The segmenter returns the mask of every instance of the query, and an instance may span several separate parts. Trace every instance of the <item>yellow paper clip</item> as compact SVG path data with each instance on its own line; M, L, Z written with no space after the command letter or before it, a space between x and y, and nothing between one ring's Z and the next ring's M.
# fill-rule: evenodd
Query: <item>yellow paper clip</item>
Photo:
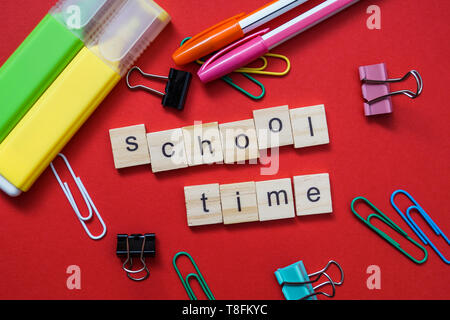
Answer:
M178 252L173 259L173 264L174 268L184 287L188 295L191 300L198 300L193 291L189 283L190 278L195 278L199 283L203 290L206 296L210 300L215 300L213 295L201 273L194 260L189 253L185 252ZM189 273L184 279L178 268L176 262L180 256L186 256L191 262L197 273Z
M250 98L257 100L263 98L266 92L265 86L259 81L253 77L248 74L255 74L273 76L283 76L287 74L291 69L291 65L290 61L286 56L279 54L271 53L267 53L259 58L263 62L262 66L258 67L246 67L240 68L232 72L240 73L246 78L261 88L261 92L259 95L255 95L249 92L236 84L229 75L222 77L221 79L237 90L245 95ZM286 64L285 70L280 72L271 71L267 71L268 63L268 58L280 59L284 60ZM182 45L191 38L187 37L181 42L181 46ZM201 65L205 62L201 60L196 60L197 64Z

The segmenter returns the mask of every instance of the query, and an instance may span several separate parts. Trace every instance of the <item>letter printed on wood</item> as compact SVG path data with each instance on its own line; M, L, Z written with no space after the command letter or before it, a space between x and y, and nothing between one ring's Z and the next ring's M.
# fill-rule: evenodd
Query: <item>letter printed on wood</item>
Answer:
M270 180L256 182L256 187L259 217L260 221L274 220L277 219L291 218L295 217L294 201L291 180L289 177L284 179Z
M153 172L158 172L188 167L187 163L185 147L183 135L181 128L169 130L151 133L147 134L147 138Z
M189 226L196 226L223 223L219 184L207 184L205 185L188 186L184 187L185 199L187 215L187 221Z
M328 213L332 213L332 204L329 174L326 173L322 174L293 176L297 216L317 214Z
M183 127L182 129L184 138L188 165L192 166L204 164L221 163L223 162L223 155L220 134L218 124L218 122L211 122L213 123L200 124L196 124L192 126Z
M137 125L109 130L110 137L113 154L115 168L117 169L146 164L150 164L150 157L147 142L145 124Z
M254 160L259 158L258 142L257 141L256 131L253 119L248 119L229 123L219 124L219 129L221 134L222 148L224 156L224 162L228 164L248 160Z
M291 121L294 139L294 148L301 148L311 146L327 144L329 143L329 138L328 129L324 105L316 105L318 106L303 107L290 110Z
M248 222L259 221L255 182L246 182L220 185L220 190L224 224L230 224Z
M258 144L260 150L294 144L293 143L293 139L290 116L289 109L287 105L278 107L268 108L253 111L255 125L258 137Z

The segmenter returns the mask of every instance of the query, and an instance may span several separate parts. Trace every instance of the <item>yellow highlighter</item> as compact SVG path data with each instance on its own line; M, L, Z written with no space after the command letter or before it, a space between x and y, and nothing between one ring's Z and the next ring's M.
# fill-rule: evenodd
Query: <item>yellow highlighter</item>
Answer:
M104 99L147 47L170 21L170 16L152 0L126 0L123 4L104 25L99 33L95 34L85 45L50 86L0 145L0 189L12 197L27 191Z

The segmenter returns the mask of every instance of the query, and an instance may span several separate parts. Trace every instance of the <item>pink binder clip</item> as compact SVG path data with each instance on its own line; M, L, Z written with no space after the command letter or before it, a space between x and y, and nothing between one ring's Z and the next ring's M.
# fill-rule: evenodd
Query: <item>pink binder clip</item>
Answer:
M411 70L401 78L393 79L388 79L387 71L385 63L359 67L360 80L362 81L362 90L364 101L364 112L366 116L382 114L392 113L393 109L392 105L391 96L399 94L403 94L413 99L417 98L421 94L423 87L422 79L417 70ZM417 85L417 90L415 93L409 90L403 90L392 92L390 92L390 87L389 83L396 82L400 82L405 80L411 75L416 79Z

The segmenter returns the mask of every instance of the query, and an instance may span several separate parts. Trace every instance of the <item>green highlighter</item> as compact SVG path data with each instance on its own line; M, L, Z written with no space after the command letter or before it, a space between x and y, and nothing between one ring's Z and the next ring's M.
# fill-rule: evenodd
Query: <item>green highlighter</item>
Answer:
M119 0L60 0L28 36L4 64L0 69L0 144L16 125L83 47L85 41L92 37L107 20L111 16L111 12L115 10L122 5L123 1Z

